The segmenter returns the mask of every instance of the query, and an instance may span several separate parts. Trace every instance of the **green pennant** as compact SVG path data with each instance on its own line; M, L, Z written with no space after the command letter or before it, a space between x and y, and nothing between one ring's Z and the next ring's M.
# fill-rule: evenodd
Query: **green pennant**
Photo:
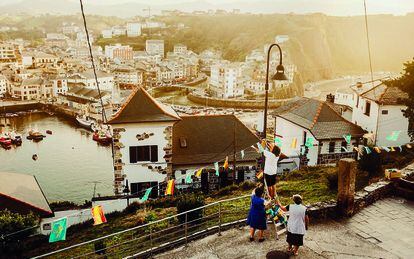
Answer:
M390 141L397 141L400 133L402 132L400 131L393 131L392 134L387 136L386 139Z
M218 162L215 162L214 165L217 177L218 175L219 177L219 166Z
M151 187L147 189L144 195L141 199L141 202L147 201L151 192L153 187Z
M348 134L343 136L347 143L348 144L352 143L351 142L351 136L352 138L351 134Z
M282 139L278 137L275 137L274 141L275 145L277 145L279 147L283 146L282 145Z
M314 139L310 137L309 136L306 140L305 146L309 148L312 147L313 147Z
M185 183L187 184L191 184L193 182L192 179L192 174L188 174L185 179Z
M62 218L53 222L52 223L51 232L49 238L49 243L51 243L59 241L66 240L67 221L67 217L63 217L65 218Z

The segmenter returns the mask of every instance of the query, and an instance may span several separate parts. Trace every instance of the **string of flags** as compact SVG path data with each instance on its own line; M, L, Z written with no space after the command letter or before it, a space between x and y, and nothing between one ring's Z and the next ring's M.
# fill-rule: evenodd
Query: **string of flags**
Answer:
M94 222L93 226L94 225L99 225L107 222L106 217L105 217L103 209L101 205L97 205L92 208L92 214Z

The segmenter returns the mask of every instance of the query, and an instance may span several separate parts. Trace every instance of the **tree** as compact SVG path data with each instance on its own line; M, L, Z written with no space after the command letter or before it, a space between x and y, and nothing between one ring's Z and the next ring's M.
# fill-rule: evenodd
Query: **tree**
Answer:
M404 71L401 76L395 79L389 80L384 83L388 86L397 87L408 94L408 98L402 100L407 107L403 112L404 116L408 118L409 124L409 135L411 138L411 140L414 140L414 130L413 132L414 126L414 57L413 60L404 63Z

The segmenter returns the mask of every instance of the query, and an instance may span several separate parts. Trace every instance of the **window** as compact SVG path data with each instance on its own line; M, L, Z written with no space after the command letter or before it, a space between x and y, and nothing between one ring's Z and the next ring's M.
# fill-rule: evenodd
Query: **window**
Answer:
M158 160L158 146L156 145L152 145L150 146L131 146L129 147L130 157L130 163L135 163L145 161L157 162Z
M364 114L368 116L370 116L370 112L371 104L369 101L367 101L365 106L365 110Z
M334 153L335 151L335 142L329 142L329 153Z
M186 148L187 146L186 138L182 137L179 138L180 143L180 147L182 148Z
M388 110L382 110L382 112L380 112L384 115L387 115L388 114Z

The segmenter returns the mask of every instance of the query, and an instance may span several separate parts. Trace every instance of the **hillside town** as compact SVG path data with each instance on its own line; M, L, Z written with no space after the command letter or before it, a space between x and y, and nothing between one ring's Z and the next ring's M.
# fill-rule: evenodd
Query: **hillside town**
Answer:
M57 14L58 25L36 24L30 29L39 33L35 38L14 37L22 28L6 18L0 21L0 227L0 258L92 257L137 258L213 258L235 258L237 253L232 247L224 248L221 244L242 245L239 258L340 258L344 257L409 258L414 255L413 237L414 163L413 61L407 61L401 73L387 67L372 68L371 44L368 36L367 10L365 5L365 31L368 48L369 70L338 69L338 63L326 68L325 57L316 57L299 42L312 38L312 47L332 43L327 33L311 38L318 33L262 27L264 36L258 43L243 31L231 43L234 48L240 40L244 45L229 52L220 47L220 38L215 42L203 42L202 48L176 35L187 35L193 26L207 27L216 19L237 18L235 30L245 26L243 19L268 19L262 14L251 14L238 8L185 11L170 9L156 12L148 6L141 15L124 18L84 14L82 0L79 19L69 19ZM375 215L380 215L393 223L379 229ZM294 13L275 17L289 22L298 19ZM285 234L288 250L279 238ZM309 13L320 22L327 18ZM335 55L326 53L330 63ZM312 228L308 233L309 217Z

